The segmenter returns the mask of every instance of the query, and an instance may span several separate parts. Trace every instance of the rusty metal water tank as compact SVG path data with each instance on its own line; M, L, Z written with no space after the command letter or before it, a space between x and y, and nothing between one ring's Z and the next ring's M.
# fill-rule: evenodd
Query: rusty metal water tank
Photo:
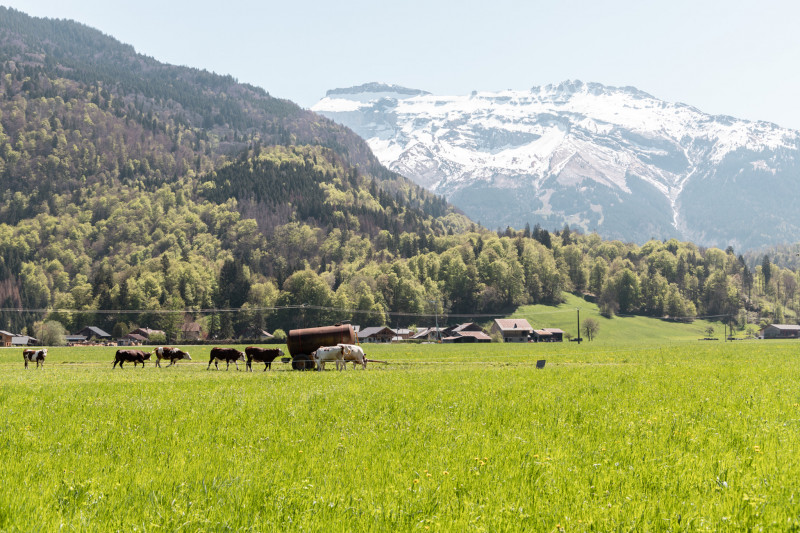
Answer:
M339 324L332 326L291 330L290 329L287 340L287 345L289 352L293 357L300 354L310 354L321 346L332 346L341 343L352 344L356 344L357 338L355 331L350 324Z

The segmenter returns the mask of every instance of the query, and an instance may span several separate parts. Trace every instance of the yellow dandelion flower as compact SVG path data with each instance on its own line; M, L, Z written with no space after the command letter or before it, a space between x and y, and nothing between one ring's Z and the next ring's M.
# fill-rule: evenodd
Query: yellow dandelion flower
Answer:
M441 472L443 473L441 474L445 475L449 475L449 472L446 470L445 470Z
M414 479L413 482L415 484L417 484L421 481L418 479Z

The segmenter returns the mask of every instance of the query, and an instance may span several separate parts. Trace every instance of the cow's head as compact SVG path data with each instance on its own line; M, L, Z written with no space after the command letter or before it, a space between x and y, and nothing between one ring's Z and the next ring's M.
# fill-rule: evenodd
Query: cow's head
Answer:
M238 358L237 356L237 361L242 361L242 362L246 361L245 354L244 352L238 351L237 350Z
M188 352L181 352L182 356L183 359L188 360L193 360Z

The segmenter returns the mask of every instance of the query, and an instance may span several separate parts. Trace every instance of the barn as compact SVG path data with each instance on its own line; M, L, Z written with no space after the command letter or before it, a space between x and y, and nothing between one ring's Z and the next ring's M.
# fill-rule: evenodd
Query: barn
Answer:
M762 330L762 337L765 339L793 339L800 338L800 325L780 324L771 324Z

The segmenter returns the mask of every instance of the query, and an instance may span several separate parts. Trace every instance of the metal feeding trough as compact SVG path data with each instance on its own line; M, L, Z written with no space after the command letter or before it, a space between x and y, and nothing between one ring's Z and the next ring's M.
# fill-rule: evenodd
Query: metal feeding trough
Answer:
M543 369L545 366L546 362L547 361L543 359L541 360L537 360L536 364L536 368L539 369Z

